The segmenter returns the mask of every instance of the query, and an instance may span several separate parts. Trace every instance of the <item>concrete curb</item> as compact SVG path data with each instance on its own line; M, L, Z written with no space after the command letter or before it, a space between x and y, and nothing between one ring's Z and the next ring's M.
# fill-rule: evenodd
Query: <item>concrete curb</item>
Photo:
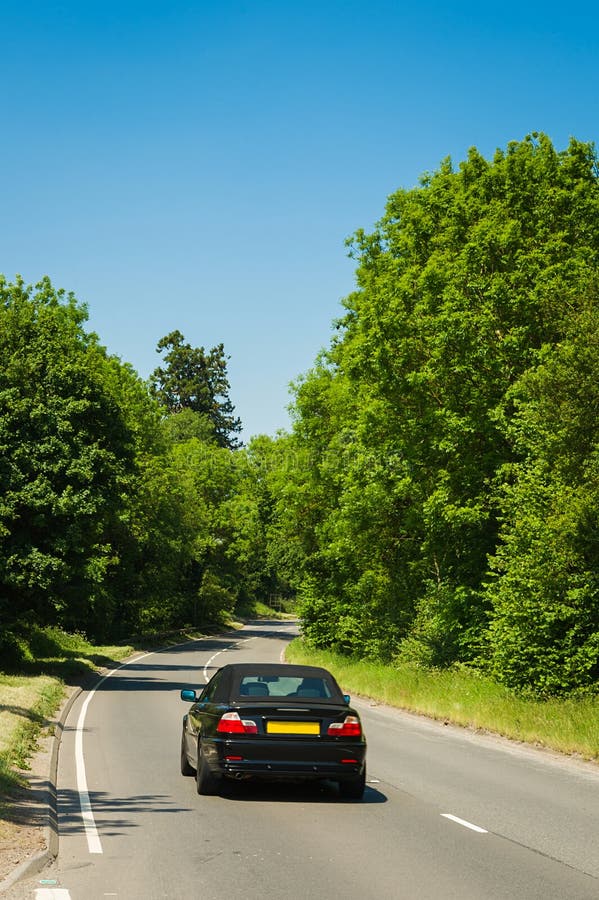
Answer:
M46 848L36 853L15 868L0 884L0 895L19 881L32 877L39 873L56 858L58 854L59 840L57 810L57 774L60 746L65 724L73 704L82 691L82 687L78 686L73 691L60 710L58 718L54 722L54 731L46 791L45 815L46 821L44 828L46 837Z

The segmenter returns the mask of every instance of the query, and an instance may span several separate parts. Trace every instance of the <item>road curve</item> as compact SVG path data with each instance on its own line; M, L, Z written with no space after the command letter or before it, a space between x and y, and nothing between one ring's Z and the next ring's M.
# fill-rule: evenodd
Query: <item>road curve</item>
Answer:
M342 802L335 786L237 786L218 797L198 797L193 780L179 775L179 737L185 706L178 697L181 686L200 686L224 662L277 661L296 628L288 623L256 622L235 633L199 641L144 656L114 671L92 694L82 695L71 709L63 737L58 777L60 850L57 861L34 881L19 883L4 895L11 900L101 900L108 897L123 900L248 900L382 898L485 900L584 900L599 897L599 775L596 767L566 760L415 717L365 701L358 701L368 740L368 786L363 802Z

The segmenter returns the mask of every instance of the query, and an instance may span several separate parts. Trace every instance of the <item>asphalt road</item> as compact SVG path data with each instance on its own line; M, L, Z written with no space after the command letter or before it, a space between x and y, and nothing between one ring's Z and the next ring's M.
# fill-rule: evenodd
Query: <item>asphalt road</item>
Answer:
M178 697L181 686L201 686L218 665L235 661L277 661L296 628L289 624L259 622L236 633L147 655L113 672L92 694L82 695L71 710L63 738L58 776L60 849L56 863L33 881L18 884L5 896L11 900L98 900L109 897L121 900L238 900L385 898L484 900L584 900L599 897L599 769L445 726L352 698L362 714L368 741L368 786L363 802L340 801L335 785L289 787L236 785L219 797L198 797L193 779L179 775L179 743L182 717L187 707Z

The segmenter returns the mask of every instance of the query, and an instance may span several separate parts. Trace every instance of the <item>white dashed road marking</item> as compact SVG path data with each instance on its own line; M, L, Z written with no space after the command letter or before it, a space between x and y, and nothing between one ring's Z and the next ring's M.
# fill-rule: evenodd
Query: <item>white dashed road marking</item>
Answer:
M35 890L35 900L70 900L70 895L69 891L65 889L49 888L41 888Z
M208 682L211 676L209 675L208 670L211 666L212 661L217 657L223 653L235 648L235 644L231 647L225 648L222 650L215 653L207 662L203 670L203 673L205 681ZM256 637L251 637L235 642L239 644L251 641L256 639Z
M460 818L450 814L441 814L441 816L448 819L469 829L478 833L488 834L487 830Z

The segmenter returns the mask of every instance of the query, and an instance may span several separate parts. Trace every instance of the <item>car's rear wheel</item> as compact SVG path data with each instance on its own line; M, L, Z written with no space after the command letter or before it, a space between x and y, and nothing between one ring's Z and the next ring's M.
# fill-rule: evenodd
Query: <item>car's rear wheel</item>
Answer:
M348 799L357 800L362 799L365 790L366 778L366 772L365 767L360 775L339 781L339 788L340 796L344 799Z
M194 775L196 770L191 766L188 760L186 750L185 731L185 727L182 732L181 743L181 760L180 764L181 770L181 774L184 776L189 776Z
M203 754L200 741L198 739L197 769L196 772L196 783L198 795L213 795L217 793L221 784L221 778L213 773L210 769Z

